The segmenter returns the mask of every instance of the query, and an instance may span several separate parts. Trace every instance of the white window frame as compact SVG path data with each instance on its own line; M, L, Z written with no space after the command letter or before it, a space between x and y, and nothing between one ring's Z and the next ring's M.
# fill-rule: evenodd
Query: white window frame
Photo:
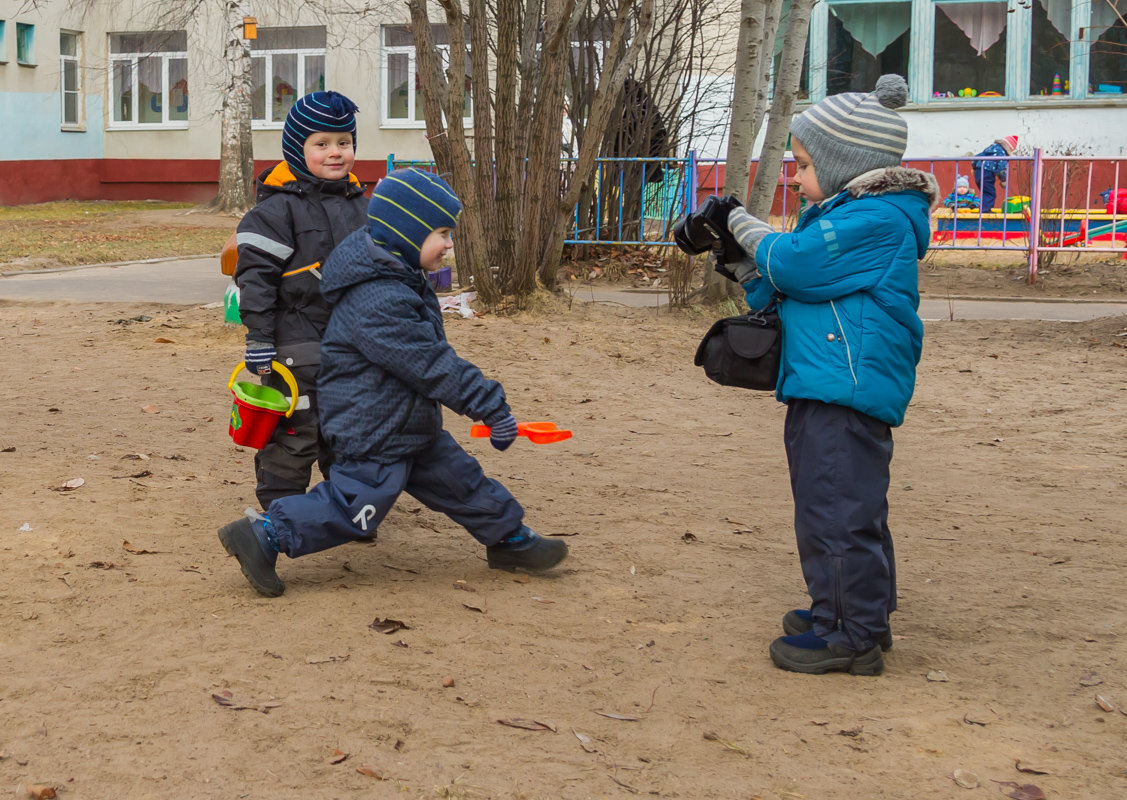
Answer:
M327 70L327 48L283 48L266 50L251 50L251 59L264 58L265 113L269 115L272 111L273 105L271 96L273 84L273 71L274 57L280 55L297 55L297 74L300 80L304 80L305 74L305 59L311 56L315 57L320 56L325 66L326 76L326 85L328 85ZM268 118L252 118L252 130L280 130L284 127L285 117L280 120L272 120ZM299 97L317 90L309 87L303 87L303 91L297 96Z
M71 56L63 54L60 41L60 117L62 130L77 131L85 130L85 112L84 105L82 64L84 53L84 38L82 32L62 29L59 37L66 35L75 37L75 55ZM76 84L74 89L76 118L73 122L66 119L66 97L68 93L65 86L66 76L66 69L68 64L72 64L75 71Z
M425 129L426 124L425 120L416 119L417 103L419 99L416 94L415 88L417 69L416 48L411 45L401 45L395 46L381 45L381 79L380 90L381 114L381 128L394 129ZM408 56L408 72L407 76L408 96L407 119L390 117L390 100L387 82L389 56L393 54L404 54ZM436 48L442 60L443 70L450 64L450 44L436 44ZM473 120L472 113L462 117L464 127L472 128Z
M1091 8L1090 0L1073 0L1070 37L1070 96L1049 97L1032 94L1029 84L1032 30L1032 10L1013 0L1007 0L1012 13L1007 15L1006 36L1006 94L1000 98L932 98L934 53L935 17L938 2L974 2L978 0L912 0L908 71L909 101L912 105L965 110L982 107L1004 107L1019 104L1069 105L1093 103L1127 105L1127 95L1117 98L1104 95L1094 97L1087 92L1091 42L1080 36L1089 27ZM809 33L811 51L810 62L810 101L815 103L825 98L826 92L829 5L820 1L813 9ZM852 0L856 2L879 3L883 0Z
M185 70L187 74L187 51L161 51L148 53L119 53L109 52L108 57L107 82L109 102L108 130L183 130L189 127L189 120L170 120L169 115L171 108L171 88L169 80L169 61L175 59L185 60ZM139 61L143 58L159 58L161 67L161 92L163 100L161 110L161 121L157 123L143 123L139 121ZM113 84L115 68L118 63L130 63L131 121L118 121L113 118L117 105ZM115 32L106 35L110 36L120 33Z

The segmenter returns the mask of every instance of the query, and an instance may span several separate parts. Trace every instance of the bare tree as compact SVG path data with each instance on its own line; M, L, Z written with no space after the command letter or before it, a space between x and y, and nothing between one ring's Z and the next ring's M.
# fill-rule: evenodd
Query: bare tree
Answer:
M770 213L782 164L789 127L797 98L811 13L816 0L789 0L788 22L779 64L774 83L773 94L764 143L761 149L755 177L746 205L748 212L765 220Z
M766 218L770 211L777 188L784 149L797 95L811 12L815 0L785 0L788 7L788 23L773 83L768 80L773 64L783 0L741 0L741 17L734 77L732 120L729 136L723 193L734 195L744 201L750 213ZM726 296L735 297L740 294L739 286L706 269L704 281L704 299L715 302ZM765 119L768 124L750 196L745 196L749 180L752 149ZM769 88L772 92L770 114L766 114Z
M244 27L243 20L248 14L248 9L242 0L225 0L226 22L224 55L223 59L227 81L223 96L221 116L221 139L218 193L209 208L226 212L243 212L254 205L253 142L251 132L253 88L251 70L251 55L249 41L243 38Z
M439 171L447 172L464 205L458 248L460 274L469 274L484 303L495 304L504 294L524 298L540 285L552 289L568 223L579 192L591 182L599 144L610 118L617 93L606 88L622 84L652 24L652 0L615 0L611 43L586 125L588 135L566 192L561 196L560 136L565 82L571 52L572 32L582 12L572 0L497 0L493 6L483 0L440 0L446 19L452 57L443 71L424 0L409 0L428 135ZM461 120L465 95L465 28L471 33L469 51L474 125L472 154Z

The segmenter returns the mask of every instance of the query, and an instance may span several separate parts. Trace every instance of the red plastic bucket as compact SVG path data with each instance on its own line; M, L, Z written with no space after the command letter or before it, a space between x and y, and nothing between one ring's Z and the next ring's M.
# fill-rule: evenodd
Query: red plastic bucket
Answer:
M273 368L284 378L292 394L288 399L279 391L268 386L243 382L236 382L235 378L244 367L244 363L240 362L228 381L233 398L229 427L229 434L236 445L261 449L268 443L281 419L292 415L298 399L297 387L291 373L282 365L272 361Z

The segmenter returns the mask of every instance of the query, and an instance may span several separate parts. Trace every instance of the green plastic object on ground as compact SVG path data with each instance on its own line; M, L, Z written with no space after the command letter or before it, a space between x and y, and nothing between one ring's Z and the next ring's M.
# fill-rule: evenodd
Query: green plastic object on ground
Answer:
M230 324L241 325L241 317L239 311L239 291L238 287L232 279L229 284L225 292L224 301L224 322Z

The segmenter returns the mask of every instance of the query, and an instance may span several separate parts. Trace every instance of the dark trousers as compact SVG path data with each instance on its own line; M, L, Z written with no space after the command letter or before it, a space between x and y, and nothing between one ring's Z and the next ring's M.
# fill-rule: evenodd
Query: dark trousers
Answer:
M355 541L370 540L400 494L405 491L430 509L444 513L465 528L481 543L489 546L521 528L524 512L520 504L502 484L485 476L477 460L467 453L445 430L430 447L409 459L390 464L372 462L341 461L331 465L329 479L302 495L285 497L271 503L267 511L276 532L280 551L293 558Z
M888 524L888 492L893 444L890 425L850 408L808 400L795 400L788 404L784 432L795 510L795 529L802 570L812 602L815 634L831 643L857 651L868 651L888 628L888 616L896 607L894 550Z
M299 389L299 395L309 399L309 408L297 411L288 419L281 419L269 443L255 454L256 496L262 508L266 509L273 500L287 496L304 494L310 483L313 464L317 463L323 477L327 477L332 458L330 449L319 431L316 384L318 364L290 367ZM290 389L276 372L265 376L263 383L279 390L286 396L290 396Z
M977 186L978 185L981 197L981 207L982 211L992 211L994 207L996 199L996 177L995 173L981 167L974 172Z

